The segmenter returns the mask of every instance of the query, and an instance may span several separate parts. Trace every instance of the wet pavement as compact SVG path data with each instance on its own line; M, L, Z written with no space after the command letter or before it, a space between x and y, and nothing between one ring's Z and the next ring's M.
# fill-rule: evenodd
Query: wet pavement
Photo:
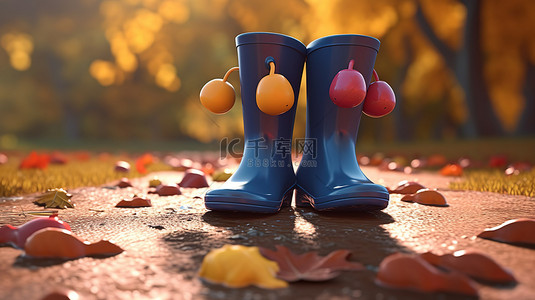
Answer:
M132 180L134 187L122 189L111 189L105 186L74 189L72 201L77 205L75 209L60 210L60 219L69 223L74 234L90 242L108 238L126 250L122 254L107 258L84 258L66 261L56 260L32 260L22 256L22 251L7 247L0 247L0 299L40 299L57 288L71 289L79 293L82 299L373 299L463 299L463 296L447 294L426 294L382 288L374 283L375 273L383 257L395 252L418 253L427 251L446 253L469 248L481 250L512 271L518 280L518 284L507 286L492 286L481 284L479 290L481 299L535 299L535 249L524 248L474 237L485 228L496 226L508 219L535 217L535 198L468 191L454 191L447 189L451 178L428 173L406 175L401 173L380 171L375 168L362 168L368 177L377 183L394 187L400 180L416 180L429 188L438 188L447 199L450 207L434 207L399 201L402 195L392 195L389 207L382 212L364 213L319 213L309 209L290 207L272 215L256 215L210 212L203 207L202 195L207 189L182 189L184 195L162 197L149 193L153 208L115 208L116 203L135 194L147 194L149 181L154 175ZM329 281L316 283L304 282L292 283L287 289L267 290L254 287L233 289L202 282L197 276L203 257L212 249L220 247L225 244L235 244L273 248L278 244L287 246L294 252L317 251L323 255L338 249L349 249L352 253L350 260L363 263L367 268L363 271L343 272L341 276ZM0 224L21 225L32 218L19 212L40 209L32 203L33 195L20 198L0 200ZM157 175L165 182L180 182L183 172L164 172Z

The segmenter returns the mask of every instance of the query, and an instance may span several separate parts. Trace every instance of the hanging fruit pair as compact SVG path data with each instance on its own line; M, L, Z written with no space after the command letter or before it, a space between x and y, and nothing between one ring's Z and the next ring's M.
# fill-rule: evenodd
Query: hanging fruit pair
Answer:
M275 74L275 63L273 58L268 57L265 62L269 67L269 74L262 78L258 84L256 92L256 99L257 105L261 111L269 115L275 116L285 113L293 107L294 101L294 93L291 85L283 75L279 74ZM230 74L235 71L240 69L237 67L233 67L227 71L223 79L214 79L205 84L201 90L200 95L200 100L203 106L212 112L218 114L223 114L230 110L234 104L235 100L235 91L233 87L227 80Z
M364 102L363 111L367 116L379 118L388 114L395 108L395 95L391 87L385 81L380 81L377 72L373 69L373 73L375 81L371 83L367 91L364 78L361 73L353 68L354 64L354 60L350 60L348 68L338 72L331 83L329 91L329 95L331 99L337 106L345 108L351 108L359 105Z

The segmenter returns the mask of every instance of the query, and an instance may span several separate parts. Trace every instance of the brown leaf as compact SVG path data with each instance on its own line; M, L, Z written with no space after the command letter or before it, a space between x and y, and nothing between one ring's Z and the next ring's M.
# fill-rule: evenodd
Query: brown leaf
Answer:
M120 201L120 202L116 204L116 207L130 207L134 208L141 207L148 207L152 206L151 201L151 200L146 198L140 197L133 197L133 199L124 199Z
M386 257L381 263L375 282L379 285L390 288L413 290L430 293L431 292L449 292L477 296L478 292L475 283L467 277L459 273L446 273L441 271L430 264L420 257L400 253L396 253Z
M430 252L420 254L421 259L422 258L432 265L459 272L469 276L475 279L498 283L510 283L516 281L511 271L504 268L489 256L481 252L474 250L462 250L451 254L437 255Z
M71 202L72 194L67 193L67 191L61 188L56 188L54 189L50 189L38 197L34 202L38 205L44 206L48 208L59 208L63 209L68 208L74 208L74 204Z
M287 248L278 244L275 251L265 248L260 248L262 255L269 259L277 262L280 268L277 277L286 281L293 282L301 280L314 281L325 281L337 277L342 270L360 270L364 269L362 264L354 262L350 262L346 260L350 253L348 250L340 250L334 251L324 257L318 255L317 252L309 252L298 255L293 253Z

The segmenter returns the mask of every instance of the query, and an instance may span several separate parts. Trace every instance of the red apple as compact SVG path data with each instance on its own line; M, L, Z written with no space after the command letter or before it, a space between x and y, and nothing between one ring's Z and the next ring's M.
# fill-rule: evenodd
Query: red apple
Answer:
M354 60L351 60L347 69L342 70L336 74L330 86L329 94L331 99L337 106L345 108L352 108L362 103L366 95L366 84L362 74L358 71L353 69Z
M367 115L371 117L378 118L384 116L388 114L394 109L396 101L395 99L395 95L391 87L384 81L380 81L378 76L375 70L373 70L375 81L369 87L364 101L363 112Z

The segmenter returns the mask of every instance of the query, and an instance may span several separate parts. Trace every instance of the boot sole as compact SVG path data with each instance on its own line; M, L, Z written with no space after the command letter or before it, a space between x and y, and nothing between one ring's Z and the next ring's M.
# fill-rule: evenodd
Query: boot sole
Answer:
M300 188L296 188L296 207L311 207L319 211L372 211L385 209L388 205L389 199L389 195L384 196L380 193L376 193L375 195L348 195L348 197L338 198L320 202L320 203L305 191Z
M207 199L205 195L205 207L210 210L217 211L243 212L262 213L276 213L283 207L287 207L291 205L292 198L293 194L293 187L286 191L278 206L268 206L255 203L247 203L247 199L233 197L217 196L212 196L211 199ZM236 201L227 201L231 199L236 199ZM268 201L273 202L275 201Z

